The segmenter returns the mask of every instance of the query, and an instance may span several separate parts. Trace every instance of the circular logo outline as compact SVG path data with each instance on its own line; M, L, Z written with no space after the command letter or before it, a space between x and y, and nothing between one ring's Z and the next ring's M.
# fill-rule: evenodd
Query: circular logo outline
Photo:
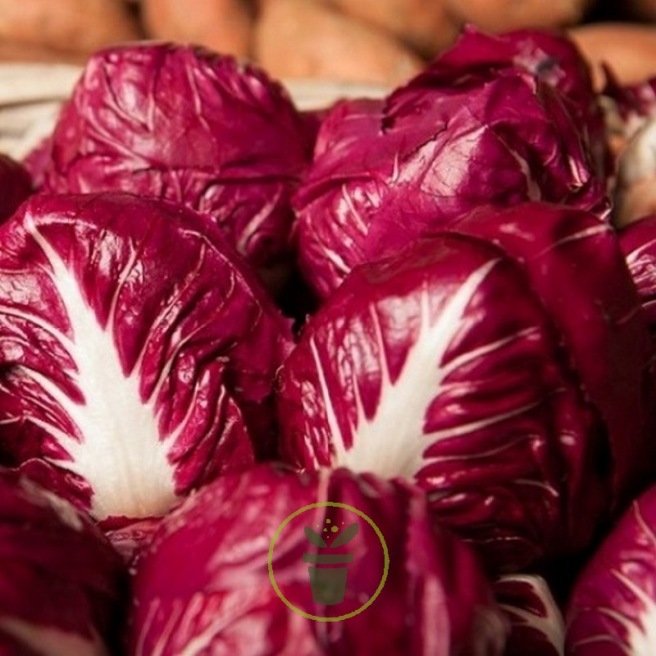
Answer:
M275 531L269 545L267 565L270 582L277 595L291 611L307 619L319 622L336 622L350 619L363 612L373 604L380 594L388 578L390 561L389 550L382 531L370 517L360 510L348 504L338 502L324 501L305 505L287 516ZM340 616L320 616L311 614L296 606L284 596L277 583L273 567L273 561L275 545L286 526L294 519L305 512L318 508L331 508L329 507L340 508L352 512L368 523L374 531L380 542L384 555L383 573L377 588L371 597L361 606L355 610Z

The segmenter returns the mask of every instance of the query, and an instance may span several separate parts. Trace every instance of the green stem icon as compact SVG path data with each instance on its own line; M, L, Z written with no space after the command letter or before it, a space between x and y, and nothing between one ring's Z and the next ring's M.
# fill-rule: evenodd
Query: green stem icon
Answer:
M305 534L310 543L318 547L328 547L327 543L323 539L320 534L319 534L309 527L305 527Z
M357 535L359 528L357 524L351 524L350 526L346 527L342 533L336 537L336 538L331 544L331 548L335 548L339 547L344 546L349 542Z

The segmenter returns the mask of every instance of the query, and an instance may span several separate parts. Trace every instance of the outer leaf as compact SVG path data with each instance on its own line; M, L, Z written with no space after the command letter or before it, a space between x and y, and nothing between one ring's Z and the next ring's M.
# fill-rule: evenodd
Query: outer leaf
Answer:
M0 645L1 654L74 654L78 656L106 656L115 646L117 629L127 578L119 557L91 522L68 503L24 478L2 471L0 475Z
M572 119L571 104L580 109L576 117L591 110L565 98L537 70L537 65L518 64L521 36L516 43L469 34L419 76L381 102L350 101L336 106L324 121L318 137L314 161L294 200L298 218L296 229L302 270L319 296L327 298L354 267L413 243L423 233L446 225L475 208L487 204L508 208L525 201L548 201L593 211L600 217L609 214L604 183L592 158L588 140L581 137L580 120Z
M581 575L569 604L567 639L567 654L573 656L652 656L656 651L656 489L652 487L635 502L607 538Z
M613 462L613 496L619 504L629 501L644 483L656 475L656 444L652 438L656 427L653 401L654 389L652 368L654 353L636 291L617 240L615 231L588 214L544 205L526 205L495 213L483 208L455 222L452 227L454 232L486 239L497 245L523 266L531 285L546 308L562 339L585 392L602 416L609 437L608 444ZM527 215L534 221L530 230L522 228Z
M136 571L130 629L130 653L139 656L156 653L167 656L195 653L256 653L260 656L338 656L342 654L384 654L388 656L421 656L429 654L502 654L506 635L506 624L493 602L486 578L468 548L431 522L422 492L402 482L387 482L370 475L357 476L344 470L302 476L261 465L241 475L226 475L201 490L163 521L161 529L140 560ZM369 516L383 532L389 551L389 575L379 597L364 612L347 620L328 624L304 618L284 605L271 584L266 560L272 537L283 520L304 505L334 500L354 506ZM314 604L304 555L308 547L303 527L310 519L316 526L326 513L321 507L291 523L281 533L273 551L272 568L282 594L307 612L328 615L359 607L379 583L383 567L380 541L366 522L361 521L361 536L351 549L355 557L348 567L348 583L343 603L329 608ZM193 545L194 558L188 558L189 545Z
M541 577L526 575L513 575L500 578L494 584L495 597L510 621L511 631L504 656L525 656L529 653L533 656L564 656L565 630L564 620L547 584Z
M304 467L344 466L356 471L411 478L427 490L434 511L441 520L478 545L494 567L515 571L538 559L587 546L610 507L621 503L653 468L649 387L652 349L632 284L611 229L591 215L548 205L528 204L507 210L482 210L397 255L356 269L307 326L299 343L281 371L279 416L283 427L283 449L289 461ZM523 228L527 219L536 222L533 230Z
M581 134L588 144L599 176L605 177L609 163L606 142L606 128L598 97L593 85L590 67L575 43L564 35L554 31L526 29L492 35L482 33L472 26L465 26L456 46L449 51L433 64L434 68L450 70L467 69L487 73L492 69L502 70L511 65L530 73L559 92L575 120Z
M311 148L305 124L282 87L260 70L200 48L162 43L140 43L112 47L92 55L72 96L61 112L52 140L52 161L45 177L45 191L80 193L120 190L182 203L212 216L230 242L242 254L259 266L273 265L289 252L288 238L292 220L289 197L306 164Z
M208 220L184 208L125 195L34 197L0 233L0 455L3 463L28 469L42 481L91 509L98 520L122 515L131 519L163 515L178 498L229 467L244 466L253 460L251 440L262 453L270 450L273 430L272 395L273 375L287 349L287 325ZM55 464L55 469L38 470L40 461Z

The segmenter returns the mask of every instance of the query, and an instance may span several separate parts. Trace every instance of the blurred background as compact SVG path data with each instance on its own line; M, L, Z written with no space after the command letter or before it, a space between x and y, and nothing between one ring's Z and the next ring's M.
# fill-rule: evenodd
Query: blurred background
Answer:
M521 0L307 0L0 0L0 61L83 63L89 53L112 43L144 38L193 42L258 63L278 78L324 79L394 86L411 76L429 60L451 44L464 24L471 23L491 33L532 27L570 30L592 62L607 58L626 80L643 77L656 67L656 0Z

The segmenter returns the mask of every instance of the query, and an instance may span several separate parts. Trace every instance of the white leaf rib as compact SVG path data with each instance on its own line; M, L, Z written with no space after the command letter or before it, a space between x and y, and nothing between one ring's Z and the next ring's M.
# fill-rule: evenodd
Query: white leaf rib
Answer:
M504 337L464 353L452 359L451 362L444 366L443 369L445 376L450 375L453 371L457 370L473 361L480 359L495 352L500 350L518 340L530 338L532 336L536 336L540 333L537 327L530 327L520 331L515 334Z
M114 323L117 304L121 294L137 260L137 250L130 246L130 255L126 264L119 274L116 289L113 295L108 314L107 327L112 330Z
M0 305L0 314L22 319L36 326L57 340L69 354L72 354L74 347L72 340L54 326L53 324L31 312L25 312L13 307L4 305Z
M481 420L465 423L459 423L457 426L427 433L425 433L427 439L433 441L437 441L474 433L490 426L497 424L525 413L539 406L539 402L524 405L507 412L489 416Z
M70 397L56 384L49 378L37 371L29 367L22 365L20 365L15 368L22 373L28 378L32 380L50 397L58 404L64 407L72 402L71 401Z
M523 442L533 439L533 435L527 434L515 438L515 439L506 441L502 444L496 447L484 451L480 450L467 456L472 460L483 459L501 454L505 451L511 450ZM462 455L442 455L430 458L432 462L446 462L462 460ZM426 437L430 437L429 433Z
M162 389L170 374L176 358L185 347L190 342L204 329L212 322L209 320L199 326L192 332L184 338L178 341L173 350L168 356L166 361L162 367L160 374L148 398L148 401L156 404Z
M141 371L146 353L152 339L157 334L158 330L168 318L170 313L177 303L188 290L194 279L201 269L204 261L204 244L196 265L187 278L187 282L179 287L173 296L168 300L166 308L161 310L150 328L135 362L135 365L130 373ZM111 323L109 327L111 330Z
M53 424L33 415L25 415L24 420L29 422L42 429L53 437L65 448L68 443L75 440L73 436ZM43 458L57 464L57 461L47 458Z
M631 579L618 570L612 570L611 574L622 585L634 595L642 603L641 619L639 624L631 621L617 609L613 609L606 607L600 608L598 612L609 617L617 622L626 632L626 644L630 654L634 656L652 656L656 651L656 601L651 597Z
M476 291L500 260L490 260L471 273L448 300L435 320L431 320L430 296L427 289L422 290L420 298L420 325L418 334L407 354L406 359L396 380L391 382L382 330L374 307L370 309L380 361L380 393L374 416L368 419L364 410L356 377L350 382L357 413L356 423L348 422L352 444L340 428L334 401L329 390L326 375L316 343L310 339L310 347L316 368L333 450L333 465L347 467L357 472L370 471L382 476L405 476L411 478L424 466L424 453L431 443L467 434L526 411L531 405L476 422L430 433L425 432L426 412L434 400L443 392L442 387L449 371L444 363L445 356L459 326L462 318ZM501 348L497 343L482 348Z
M184 611L182 599L174 599L172 603L173 607L167 618L164 626L158 633L156 645L152 651L148 653L142 652L146 656L163 656L167 651L167 649L170 645L170 640L177 626L178 621L183 615ZM159 604L159 600L155 601Z
M643 243L638 247L634 250L629 253L626 257L626 261L629 267L634 266L643 254L653 248L656 243L656 239L652 239Z
M604 223L600 222L599 224L584 229L569 235L551 243L546 247L535 255L534 259L544 256L544 255L557 249L566 244L590 238L599 235L611 232L611 229Z
M141 400L139 370L128 376L124 373L111 326L102 329L95 313L84 298L78 282L49 242L40 232L32 219L28 216L25 227L46 257L51 267L50 275L68 315L73 337L70 341L70 354L76 369L67 373L85 398L83 403L77 403L47 377L31 369L22 368L66 413L77 428L81 440L65 439L63 431L43 422L42 427L57 441L64 445L71 459L57 463L82 477L90 485L92 492L92 512L97 519L123 515L136 518L163 514L176 500L173 468L168 459L170 438L160 435L155 404Z
M500 604L501 608L522 620L524 624L536 630L546 637L547 641L557 650L558 656L564 656L565 628L564 619L549 589L544 581L536 577L530 576L512 576L502 577L500 581L517 581L520 585L524 584L530 587L533 596L539 598L546 611L544 616L539 616L522 608L515 606Z
M656 535L653 529L646 521L641 511L639 503L636 501L633 505L633 513L635 517L636 521L642 530L644 534L648 537L653 546L656 547Z
M366 235L368 231L368 227L358 209L354 203L350 192L345 184L341 188L341 196L348 208L351 216L354 220L360 232L364 235Z

